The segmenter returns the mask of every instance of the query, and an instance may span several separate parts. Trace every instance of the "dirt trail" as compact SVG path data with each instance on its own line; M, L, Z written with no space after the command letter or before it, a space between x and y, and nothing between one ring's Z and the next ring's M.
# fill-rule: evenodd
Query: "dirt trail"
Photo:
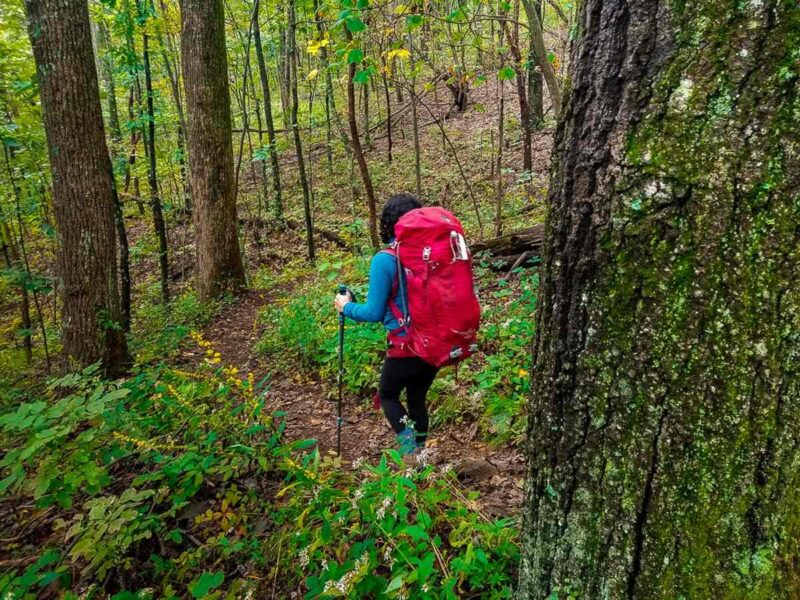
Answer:
M224 308L204 330L203 335L221 355L223 363L238 367L242 374L252 373L257 383L267 376L266 407L272 411L280 410L286 413L286 434L289 440L314 438L321 452L334 451L336 446L336 402L326 397L327 386L312 372L298 370L290 373L275 371L268 358L257 354L255 347L265 328L258 321L259 310L269 299L265 292L249 291ZM492 447L478 439L475 426L447 427L432 431L428 444L430 461L435 464L452 463L467 487L481 492L480 504L487 513L497 516L516 515L522 499L521 483L524 476L524 459L519 451L510 447ZM358 459L375 460L381 455L381 449L394 447L394 434L380 411L373 410L371 400L348 395L343 402L342 456L350 462Z

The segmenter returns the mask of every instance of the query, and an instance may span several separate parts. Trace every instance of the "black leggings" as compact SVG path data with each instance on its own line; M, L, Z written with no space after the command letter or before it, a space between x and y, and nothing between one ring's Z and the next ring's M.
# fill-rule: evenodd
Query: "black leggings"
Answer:
M417 443L424 443L428 430L429 421L426 404L426 395L434 380L438 369L416 357L392 358L387 357L384 362L379 385L379 394L384 413L395 432L399 434L409 425L403 422L406 416L413 422L413 427L417 434ZM402 389L406 389L408 411L400 401Z

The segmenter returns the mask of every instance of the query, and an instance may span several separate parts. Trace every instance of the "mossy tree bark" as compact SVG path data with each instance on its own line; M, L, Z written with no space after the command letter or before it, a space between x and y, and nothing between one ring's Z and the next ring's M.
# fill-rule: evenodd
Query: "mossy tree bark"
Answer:
M25 5L28 18L28 31L35 59L53 182L53 203L61 242L60 267L63 289L64 353L80 365L89 365L101 359L108 375L117 375L125 370L129 362L126 341L121 325L120 299L117 278L115 232L112 197L114 187L111 162L106 144L87 3L64 0L26 0Z
M719 0L587 0L580 5L579 34L572 48L571 77L556 138L543 266L528 447L530 468L525 504L520 597L542 599L557 591L558 598L779 598L798 594L796 567L800 521L797 466L800 455L800 253L800 162L796 120L800 110L800 7L792 0L760 0L735 4Z
M183 0L181 8L182 29L181 38L183 74L188 122L188 140L190 183L194 209L193 213L196 230L197 290L201 299L206 300L217 296L225 291L236 291L245 286L245 277L238 239L238 224L234 188L234 173L228 73L225 40L225 26L222 0Z

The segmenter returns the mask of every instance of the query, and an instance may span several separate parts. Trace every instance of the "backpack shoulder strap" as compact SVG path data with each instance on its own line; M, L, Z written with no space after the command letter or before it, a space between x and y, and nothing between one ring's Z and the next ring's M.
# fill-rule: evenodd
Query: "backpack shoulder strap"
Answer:
M395 299L399 291L401 287L400 274L401 267L396 247L398 243L394 242L378 252L383 253L396 258L397 269L393 283L392 288L388 302L388 306L394 316L398 321L401 328L405 328L408 320L407 316L400 309Z

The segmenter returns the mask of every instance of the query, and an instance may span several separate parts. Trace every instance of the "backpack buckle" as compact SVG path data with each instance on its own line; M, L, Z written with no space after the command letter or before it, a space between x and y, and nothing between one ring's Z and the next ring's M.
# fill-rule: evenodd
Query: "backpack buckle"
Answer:
M427 246L423 248L423 260L427 261L430 260L431 252L431 246Z

